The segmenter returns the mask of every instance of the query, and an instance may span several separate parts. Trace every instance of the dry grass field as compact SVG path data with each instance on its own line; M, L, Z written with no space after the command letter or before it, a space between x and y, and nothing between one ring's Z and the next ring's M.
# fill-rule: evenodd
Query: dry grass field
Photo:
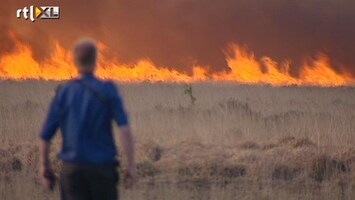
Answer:
M192 84L192 95L196 100L193 105L186 85L162 83L119 84L130 118L136 141L138 166L141 180L133 190L121 190L122 199L146 200L159 199L168 200L201 199L221 200L226 199L323 199L327 200L340 199L348 200L355 199L355 88L351 87L325 88L288 86L290 87L278 87L205 82ZM59 82L33 81L1 81L0 86L0 200L25 199L43 200L48 199L59 199L58 186L54 193L42 191L36 176L38 156L36 142L50 100ZM60 147L60 137L55 138L53 150L57 151ZM57 173L60 166L53 153L53 164Z

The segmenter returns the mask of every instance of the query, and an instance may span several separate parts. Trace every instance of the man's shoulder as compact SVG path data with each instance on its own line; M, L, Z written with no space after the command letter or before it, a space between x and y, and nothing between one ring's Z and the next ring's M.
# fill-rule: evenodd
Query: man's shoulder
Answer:
M56 96L57 95L62 95L68 91L68 89L72 87L76 84L78 80L76 79L70 79L72 80L68 80L59 84L55 89Z
M101 82L101 91L105 92L106 94L107 95L112 98L116 98L117 96L119 97L120 95L119 88L115 83L114 81L110 80L100 80Z
M109 91L117 88L116 87L116 86L112 80L108 80L98 79L98 77L95 81L97 85L101 87L101 89L107 90Z
M112 80L108 80L96 79L95 82L95 87L96 91L104 95L109 98L117 98L117 96L120 96L118 90L117 86L115 84Z
M112 80L105 80L104 83L107 88L112 89L116 89L116 86Z
M109 80L101 79L96 77L93 79L91 79L93 88L97 89L99 91L106 93L107 95L111 95L115 93L118 89L116 85L113 80Z
M104 80L97 78L93 79L89 82L89 84L94 90L100 91L107 94L108 95L112 95L116 94L118 89L115 84L112 80ZM71 79L57 86L56 93L64 94L66 91L70 90L70 88L76 87L79 85L80 79Z
M70 79L72 80L68 80L62 83L57 86L57 90L65 90L74 85L79 80L75 79Z

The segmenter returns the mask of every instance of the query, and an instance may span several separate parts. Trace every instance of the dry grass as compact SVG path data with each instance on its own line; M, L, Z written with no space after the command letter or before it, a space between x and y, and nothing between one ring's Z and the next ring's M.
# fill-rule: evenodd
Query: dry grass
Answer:
M192 104L189 96L184 93L184 84L157 84L144 83L120 85L129 114L137 143L137 154L139 173L143 179L134 191L122 191L123 199L187 199L191 198L208 199L355 199L355 193L355 100L355 88L345 87L337 88L289 87L274 88L267 86L252 86L231 84L201 83L192 85L196 102ZM36 178L38 151L35 144L50 99L57 84L56 82L33 81L18 82L4 80L0 85L0 199L58 199L58 190L55 194L43 193ZM60 168L60 162L56 160L54 152L51 156L57 173ZM60 149L60 136L54 142L54 150ZM172 197L173 192L179 194Z

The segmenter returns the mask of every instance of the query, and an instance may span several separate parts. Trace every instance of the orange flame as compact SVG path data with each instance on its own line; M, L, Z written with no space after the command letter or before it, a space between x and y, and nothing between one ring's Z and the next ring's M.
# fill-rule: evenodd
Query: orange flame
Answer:
M329 61L326 55L320 54L317 59L313 60L310 65L304 65L301 70L299 77L292 76L289 71L289 64L286 62L280 65L269 57L263 57L260 62L255 58L254 54L236 45L231 45L232 55L228 55L226 59L230 70L221 72L209 73L208 67L200 66L194 66L192 76L175 70L156 66L149 59L142 59L131 65L122 64L114 60L107 60L101 52L104 47L100 44L99 68L97 70L97 75L104 79L111 79L126 82L137 82L148 81L155 82L159 81L168 82L184 82L207 81L226 81L250 84L270 84L275 86L290 85L306 85L329 86L354 85L355 79L348 73L338 73L330 66ZM78 75L73 65L71 52L64 49L59 43L55 43L53 54L43 62L39 62L34 59L31 47L21 42L14 37L13 38L16 44L16 48L13 52L3 55L0 59L0 78L5 79L13 79L17 80L32 79L55 80L67 80ZM267 69L262 71L262 66Z

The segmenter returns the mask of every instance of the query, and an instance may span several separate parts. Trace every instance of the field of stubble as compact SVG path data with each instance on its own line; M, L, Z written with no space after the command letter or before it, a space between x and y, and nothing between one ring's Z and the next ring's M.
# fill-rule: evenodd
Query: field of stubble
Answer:
M192 85L192 95L197 99L193 105L189 95L183 93L186 89L185 84L143 83L139 84L119 84L129 114L136 141L138 166L141 178L139 184L132 190L121 190L121 199L165 199L173 200L194 199L319 199L355 199L355 88L347 87L336 88L292 87L253 86L223 83L197 83ZM60 83L41 81L1 81L0 86L0 200L23 199L43 200L48 199L59 199L58 186L54 193L42 191L37 178L38 151L36 147L39 132L50 100L54 93L54 88ZM57 151L60 146L60 137L56 137L52 151ZM54 169L58 172L60 165L52 153Z

